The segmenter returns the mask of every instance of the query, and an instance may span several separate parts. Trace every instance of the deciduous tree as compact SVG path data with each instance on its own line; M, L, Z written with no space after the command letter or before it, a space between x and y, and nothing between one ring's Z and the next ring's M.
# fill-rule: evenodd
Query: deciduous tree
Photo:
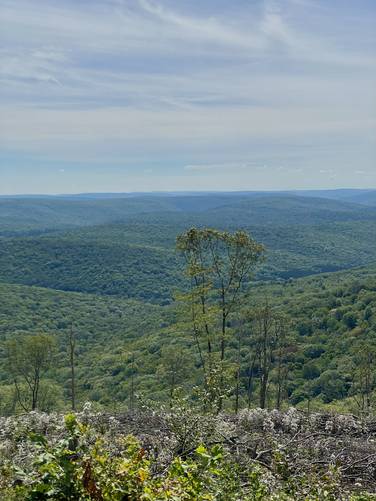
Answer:
M208 381L209 374L213 367L213 352L218 353L222 374L224 370L224 364L226 356L226 347L228 324L229 319L238 304L239 294L245 284L249 283L253 270L264 254L264 247L255 241L245 231L237 231L233 233L207 228L192 228L177 237L177 249L183 254L186 264L186 271L190 281L190 291L185 297L190 307L194 338L198 349L204 371L206 381ZM205 339L206 349L202 347L202 339Z
M25 411L37 410L39 402L41 381L46 372L51 366L55 351L55 341L52 336L45 334L29 335L22 336L7 342L6 347L8 371L12 376L16 391L18 402Z

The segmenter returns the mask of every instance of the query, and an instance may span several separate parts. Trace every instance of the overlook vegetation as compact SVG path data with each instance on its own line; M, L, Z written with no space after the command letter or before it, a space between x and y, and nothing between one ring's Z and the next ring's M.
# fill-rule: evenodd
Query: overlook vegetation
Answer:
M13 417L29 411L65 413L80 410L88 400L100 416L144 416L143 412L161 412L166 419L213 419L236 420L237 427L246 414L276 408L282 417L293 406L301 417L320 412L352 413L361 423L372 418L376 403L376 380L374 368L376 357L376 214L371 191L325 195L329 198L312 197L309 193L293 194L154 195L24 199L0 199L0 415ZM20 489L13 489L4 472L10 467L9 479L15 479L11 458L1 462L4 493L15 499L91 499L117 499L107 481L133 490L128 499L302 499L341 499L372 499L369 487L365 495L346 474L353 461L363 465L363 456L352 456L340 471L328 458L323 469L326 482L305 478L302 468L298 486L290 482L297 465L289 466L289 475L282 477L289 456L278 456L277 438L263 435L259 440L269 442L267 458L255 455L257 467L246 465L238 452L244 443L235 446L230 435L224 440L207 434L194 440L188 447L171 450L162 475L158 474L159 462L153 451L139 457L144 438L137 429L115 453L105 438L97 436L99 449L90 440L99 430L78 422L73 415L59 432L62 442L40 433L31 446L29 434L21 439L42 458L38 464L27 463ZM66 460L65 451L89 456L97 480L93 480L85 462ZM124 462L133 467L125 487L116 472ZM114 457L115 470L101 471L100 463ZM46 484L41 483L42 470L52 475ZM61 479L67 475L77 480L65 486ZM272 473L272 485L266 481L268 468ZM233 490L221 498L226 485ZM366 483L372 463L362 478ZM61 471L60 480L50 472ZM173 494L162 498L165 489ZM86 478L82 486L77 478Z
M88 403L80 413L66 415L34 413L0 420L0 493L6 501L43 499L80 501L98 499L113 501L128 499L135 501L143 500L294 501L371 501L375 499L374 489L375 453L375 424L371 420L359 421L352 416L312 414L308 417L293 409L285 413L276 411L244 410L238 415L217 416L200 414L179 404L169 409L152 410L145 408L136 412L113 415L93 412Z

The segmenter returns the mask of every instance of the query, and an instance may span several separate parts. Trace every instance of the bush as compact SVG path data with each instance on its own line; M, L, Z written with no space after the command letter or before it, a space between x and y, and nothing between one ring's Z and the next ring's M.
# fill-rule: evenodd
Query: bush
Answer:
M376 444L369 429L373 421L365 422L350 415L305 413L293 408L283 412L263 409L243 410L236 416L195 414L195 410L175 407L171 411L147 409L134 413L111 416L105 413L93 412L90 405L85 405L83 412L66 416L34 412L11 418L0 418L0 499L6 501L62 500L81 501L140 501L144 500L201 501L375 501L374 473ZM368 488L370 492L361 494L358 490Z

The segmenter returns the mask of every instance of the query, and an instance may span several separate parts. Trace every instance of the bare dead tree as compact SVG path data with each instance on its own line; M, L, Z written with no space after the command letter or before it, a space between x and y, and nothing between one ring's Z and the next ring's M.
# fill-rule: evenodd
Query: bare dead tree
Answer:
M352 390L353 397L362 415L366 415L370 412L372 404L371 399L372 393L375 387L375 377L374 368L376 357L376 348L368 343L362 343L355 347L353 357L353 362L352 377L353 381Z
M75 360L76 352L75 354L76 342L76 338L73 326L73 321L70 326L68 342L69 342L68 348L69 352L69 358L71 377L70 385L71 395L71 407L74 412L76 409L76 391L75 368Z
M276 339L277 343L275 356L276 360L276 373L275 377L276 387L276 407L279 411L280 408L286 393L286 384L289 372L288 357L289 347L287 339L287 330L288 326L286 318L280 315L276 321L275 330L276 328Z
M276 356L280 347L280 343L285 334L284 320L278 313L274 311L267 300L264 305L255 309L250 315L251 321L251 335L250 333L251 348L254 352L255 361L257 361L259 381L259 406L265 409L271 373L274 368ZM282 359L281 357L280 368L280 373L278 378L279 392L278 402L280 406L282 394L282 387L285 374L282 368ZM277 367L277 375L278 373L278 365Z

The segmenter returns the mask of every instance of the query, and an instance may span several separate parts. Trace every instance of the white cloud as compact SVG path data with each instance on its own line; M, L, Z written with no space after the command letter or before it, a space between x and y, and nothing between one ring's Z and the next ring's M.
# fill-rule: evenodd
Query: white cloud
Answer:
M208 171L213 170L217 171L224 170L231 170L244 169L251 166L251 164L244 162L237 163L231 162L233 163L226 163L204 164L189 164L184 166L184 170L189 171Z
M171 141L187 142L191 144L206 144L214 148L217 141L226 144L235 144L245 140L302 137L306 135L341 134L358 133L362 131L373 130L376 126L376 118L362 112L357 115L344 111L332 117L330 113L312 108L238 107L209 107L190 110L142 110L132 107L110 107L84 110L66 109L57 110L26 108L2 107L1 112L3 123L0 139L2 146L11 145L20 148L24 145L43 149L48 148L48 144L60 144L60 150L65 150L67 143L88 145L99 142L118 141L128 144L133 141L162 141L167 148Z
M197 39L208 42L213 42L217 45L222 44L226 46L234 47L245 49L266 49L266 39L260 33L254 37L251 29L246 32L238 31L227 24L223 23L212 17L204 19L190 17L181 15L169 9L164 8L161 4L151 2L148 0L139 0L139 3L145 11L159 18L163 23L171 25L179 30L179 35L177 38L181 39L182 35L197 41Z
M328 165L341 166L344 159L356 159L360 169L367 168L376 154L374 132L376 128L376 69L374 47L376 36L370 28L375 9L366 16L359 11L356 22L350 23L352 10L344 5L340 12L328 2L309 0L230 2L223 8L223 3L175 2L167 0L115 0L83 2L48 0L2 0L0 10L1 34L0 70L1 104L0 140L3 150L10 154L33 155L42 158L81 161L86 158L96 163L150 161L157 154L162 165L165 157L175 160L182 175L225 173L235 169L241 173L244 158L254 158L254 150L258 148L258 158L250 168L261 171L271 169L280 154L280 144L292 144L291 153L277 162L287 166L276 173L283 175L292 174L289 158L298 151L298 163L308 167L314 155L322 162L315 169L316 174L331 174Z

